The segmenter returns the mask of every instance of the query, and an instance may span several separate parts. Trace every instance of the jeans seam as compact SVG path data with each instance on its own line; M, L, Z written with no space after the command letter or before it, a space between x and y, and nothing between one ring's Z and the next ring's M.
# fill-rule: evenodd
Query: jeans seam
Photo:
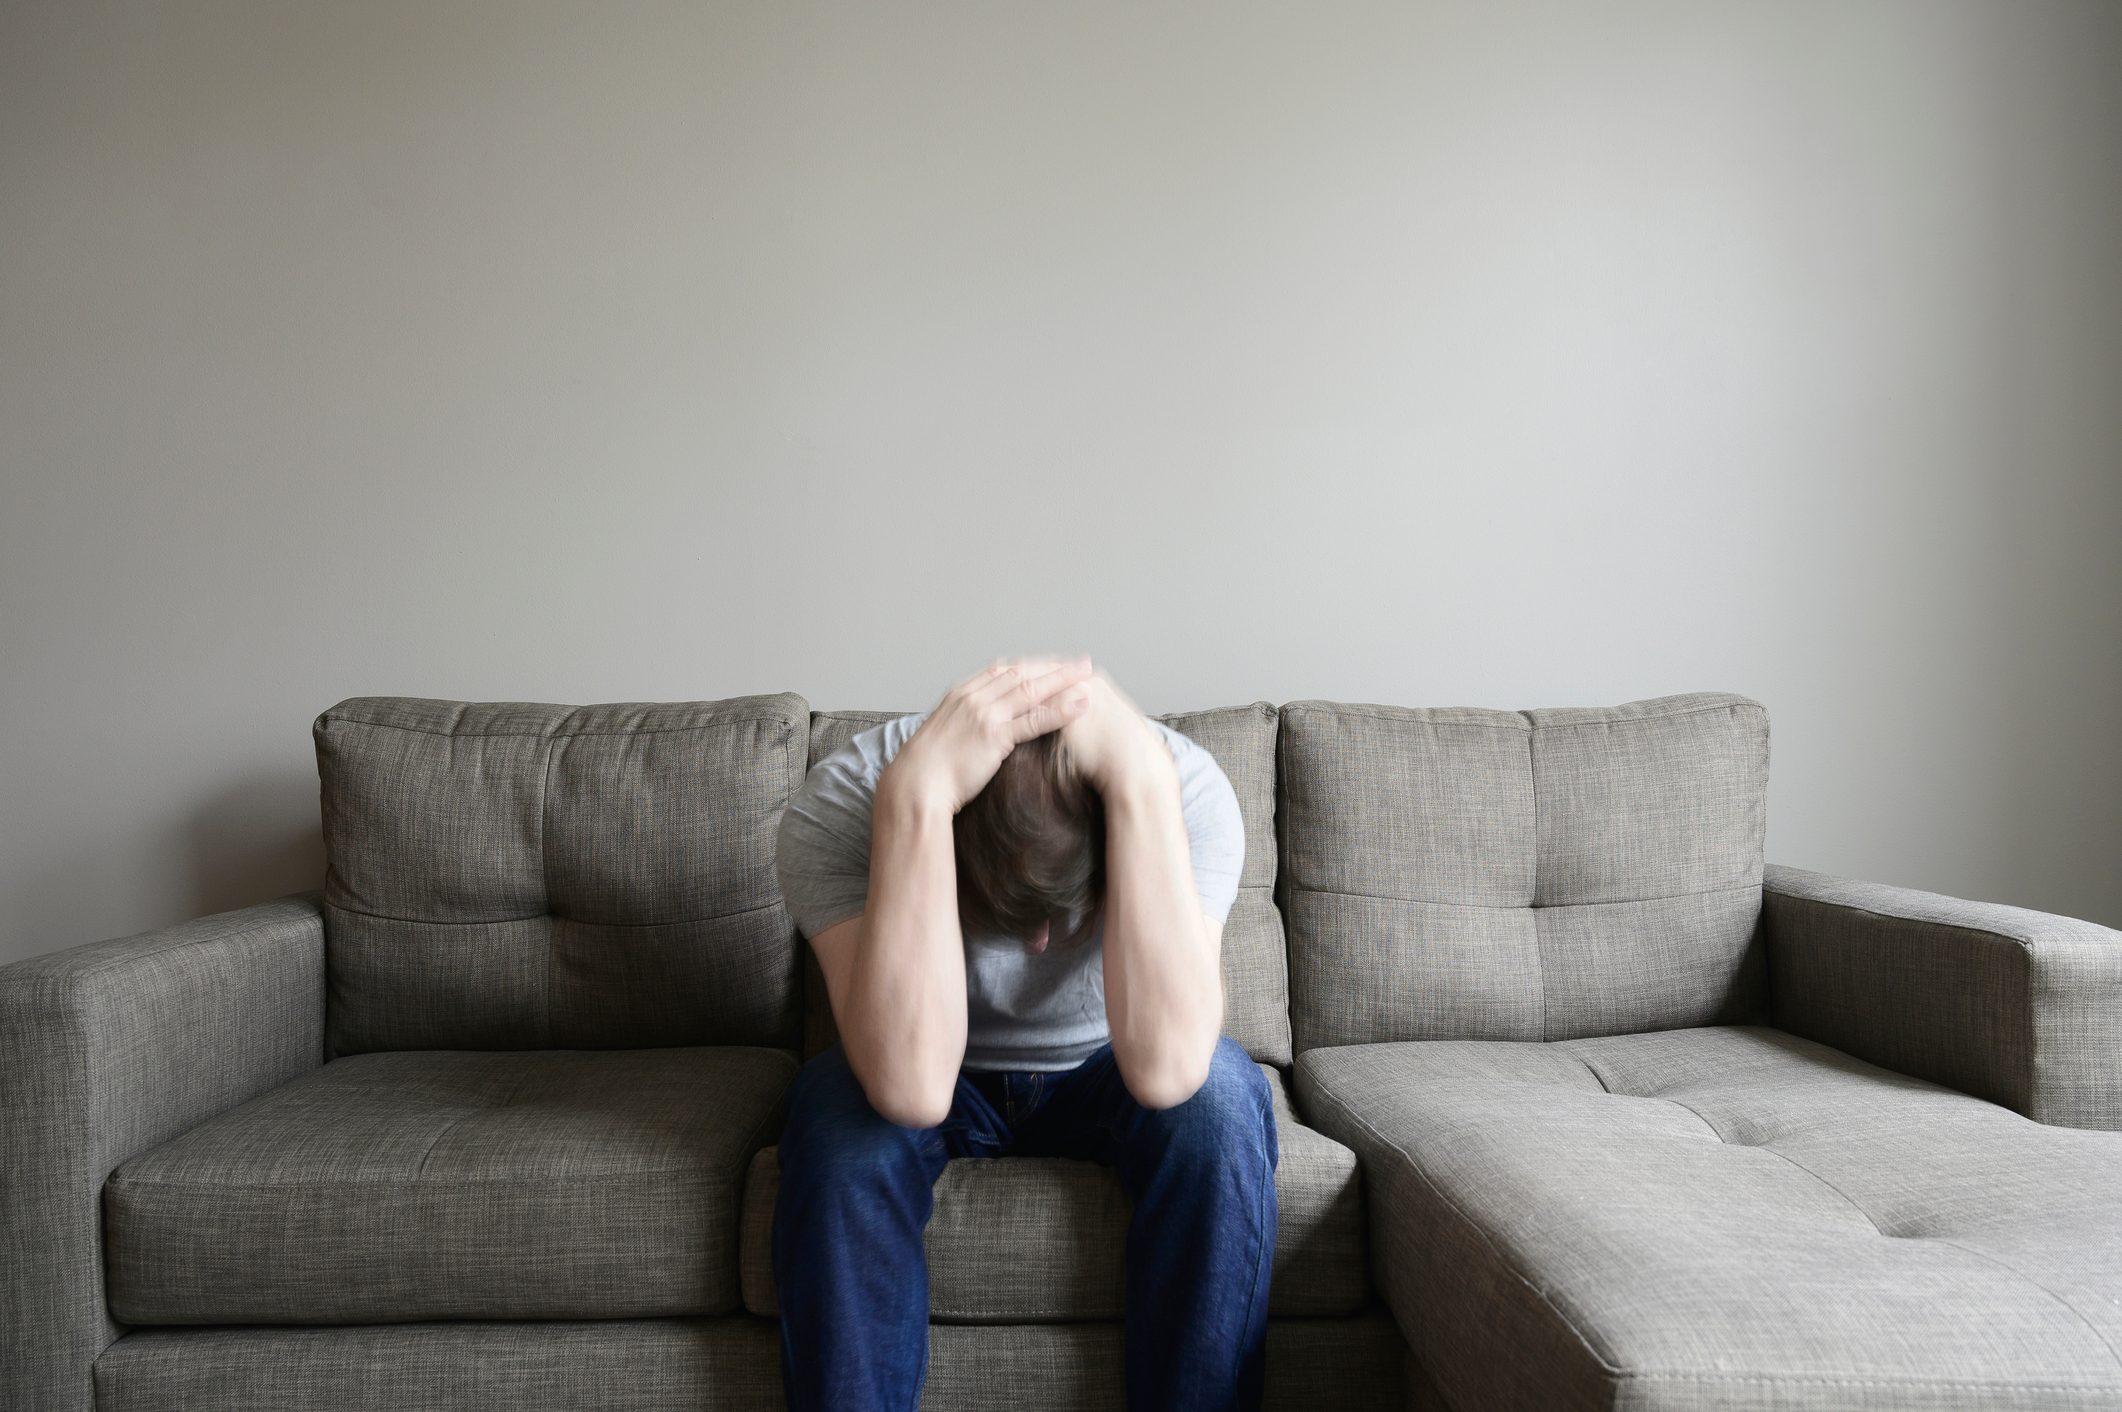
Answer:
M1273 1194L1273 1164L1267 1164L1266 1131L1264 1127L1258 1133L1260 1154L1268 1170L1260 1185L1260 1193L1256 1218L1256 1228L1261 1248L1248 1294L1248 1301L1242 1328L1249 1330L1252 1323L1253 1311L1258 1301L1260 1285L1264 1271L1272 1260L1273 1251L1266 1232L1266 1204ZM1265 1120L1270 1123L1274 1121L1271 1098Z

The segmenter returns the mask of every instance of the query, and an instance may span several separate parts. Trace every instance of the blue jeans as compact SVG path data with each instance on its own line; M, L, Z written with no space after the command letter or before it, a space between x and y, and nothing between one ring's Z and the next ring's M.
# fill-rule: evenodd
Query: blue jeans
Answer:
M1262 1399L1269 1280L1276 1237L1279 1145L1268 1080L1242 1046L1220 1035L1207 1080L1187 1101L1166 1109L1146 1109L1125 1089L1108 1041L1073 1069L1060 1071L960 1071L950 1114L936 1127L909 1127L886 1119L870 1105L839 1043L804 1062L788 1094L770 1246L780 1312L782 1365L789 1412L915 1412L929 1367L929 1285L923 1234L933 1209L933 1186L950 1157L1057 1156L1087 1159L1115 1167L1134 1204L1125 1249L1124 1381L1130 1412L1257 1412Z

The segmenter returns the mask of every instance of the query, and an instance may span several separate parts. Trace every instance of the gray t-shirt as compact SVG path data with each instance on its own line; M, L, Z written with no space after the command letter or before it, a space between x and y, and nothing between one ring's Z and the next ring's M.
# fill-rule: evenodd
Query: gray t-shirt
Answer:
M968 993L968 1031L965 1070L1059 1070L1075 1068L1109 1037L1103 985L1101 920L1081 944L1062 946L1058 923L1052 944L1033 955L1021 937L969 933L964 937ZM873 796L881 772L928 715L927 710L869 727L814 765L781 819L775 865L781 890L801 933L808 939L867 908ZM1207 914L1222 924L1235 903L1245 852L1244 827L1234 787L1210 751L1184 734L1151 719L1174 753L1197 893Z

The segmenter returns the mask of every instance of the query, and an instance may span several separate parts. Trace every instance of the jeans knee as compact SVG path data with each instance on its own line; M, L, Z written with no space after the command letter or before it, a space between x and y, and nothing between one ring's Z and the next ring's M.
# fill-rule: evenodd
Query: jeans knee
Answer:
M875 1110L849 1064L843 1048L838 1043L803 1062L787 1093L779 1156L783 1179L841 1181L883 1176L920 1165L925 1132L891 1122Z
M1244 1155L1264 1142L1271 1165L1279 1159L1270 1081L1243 1046L1226 1034L1218 1037L1206 1078L1198 1089L1184 1101L1167 1109L1146 1110L1146 1116L1163 1134L1166 1147L1191 1150L1211 1159Z
M1272 1088L1266 1073L1238 1041L1226 1033L1217 1039L1204 1089L1212 1086L1219 1098L1237 1110L1248 1102L1268 1117L1272 1117Z

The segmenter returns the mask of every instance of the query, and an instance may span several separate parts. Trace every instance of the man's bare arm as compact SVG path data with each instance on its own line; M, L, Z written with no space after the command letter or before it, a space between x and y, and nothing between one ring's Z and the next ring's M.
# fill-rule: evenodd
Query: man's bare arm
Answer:
M873 1108L892 1121L911 1127L930 1127L946 1118L967 1043L967 992L962 937L957 910L951 810L945 800L914 787L887 768L880 777L873 803L870 881L865 913L844 927L831 928L814 940L828 984L843 1049Z
M1074 767L1099 791L1104 804L1107 840L1106 888L1102 959L1109 1036L1118 1069L1129 1092L1145 1107L1164 1108L1182 1103L1205 1082L1222 1029L1226 999L1220 961L1221 926L1212 924L1197 895L1177 764L1161 733L1102 671L1086 681L1090 700L1081 714L1062 728L1062 745Z
M1146 1107L1163 1108L1183 1102L1204 1082L1225 1017L1218 928L1212 929L1196 894L1176 769L1167 758L1162 771L1146 769L1106 791L1108 898L1103 957L1108 1022L1116 1063L1130 1092Z
M873 1107L892 1121L915 1127L935 1126L948 1116L967 1045L967 982L957 897L953 823L957 811L984 787L1016 744L1064 725L1085 708L1086 693L1074 689L1091 671L1088 658L998 660L949 691L880 774L873 799L869 884L864 913L843 945L830 929L815 940L847 1058ZM828 950L845 958L828 961Z

